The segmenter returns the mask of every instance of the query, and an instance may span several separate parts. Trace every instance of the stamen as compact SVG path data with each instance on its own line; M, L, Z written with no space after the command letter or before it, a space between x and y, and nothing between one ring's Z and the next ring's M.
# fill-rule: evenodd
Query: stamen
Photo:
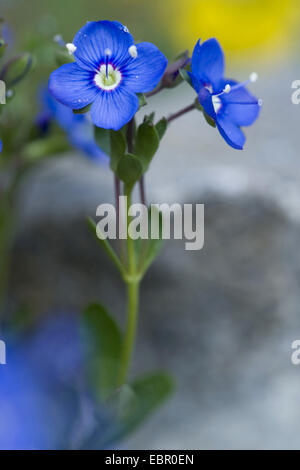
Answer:
M77 47L72 43L68 43L67 42L66 47L70 55L74 54L77 49Z
M258 79L258 74L255 72L251 73L251 74L249 78L250 82L255 83Z
M66 44L61 34L56 34L53 38L54 42L55 42L61 46L64 47L66 46Z
M231 86L231 91L234 91L246 86L250 83L255 83L258 79L258 74L256 72L252 72L254 73L251 73L248 80L244 82L238 84L232 87Z
M137 49L135 45L131 45L133 46L129 47L129 50L128 50L131 57L133 58L137 58L138 54L138 53Z
M225 88L219 93L213 95L216 97L218 97L224 94L225 92L225 94L229 94L231 92L232 88L230 84L226 84Z
M112 53L112 52L108 47L106 50L105 48L106 64L105 62L106 68L106 77L108 80L108 66L109 58L111 57Z

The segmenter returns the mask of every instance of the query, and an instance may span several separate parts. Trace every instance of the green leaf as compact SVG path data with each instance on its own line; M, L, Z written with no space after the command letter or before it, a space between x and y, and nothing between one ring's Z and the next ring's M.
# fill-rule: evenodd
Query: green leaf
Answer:
M69 144L65 137L66 136L49 136L51 137L38 139L27 144L24 149L24 157L27 162L31 162L39 160L47 156L51 156L59 154L69 150L70 148Z
M163 223L163 219L162 215L154 205L148 210L149 220L149 236L147 241L146 239L146 247L144 255L141 261L142 265L141 266L141 275L143 276L147 271L158 255L163 245L162 233ZM151 238L151 228L152 216L153 220L157 220L159 226L154 230L158 232L158 238Z
M7 45L3 39L1 37L0 40L0 58L4 56L6 49Z
M155 127L159 136L160 141L163 137L167 129L168 122L166 118L163 117L160 121L159 120L155 126Z
M96 126L94 126L95 138L96 142L101 149L108 155L110 155L111 150L111 146L110 142L111 142L110 132L109 130L100 128Z
M31 68L33 64L33 59L30 53L26 52L12 59L5 65L0 77L6 84L7 88L15 85L23 79L27 75Z
M101 435L102 440L98 444L104 448L117 442L126 437L134 431L159 407L166 401L173 391L174 387L173 380L166 374L162 372L156 372L143 377L136 380L132 383L121 388L111 404L113 414L117 422L106 433Z
M122 346L122 336L117 324L102 305L96 303L90 305L85 309L83 318L85 327L87 332L87 345L89 353L88 372L90 378L95 387L97 395L102 401L105 400L116 390L119 371Z
M135 183L139 180L143 172L143 168L142 164L139 159L134 155L130 154L126 154L122 157L121 157L118 163L116 172L119 178L124 182L128 189L133 187Z
M97 235L96 228L96 224L89 216L87 220L89 228L96 238L98 242L102 247L108 256L113 262L121 274L123 277L124 275L124 267L121 262L116 253L110 244L107 239L100 239Z
M210 126L215 128L216 126L216 124L213 118L210 117L204 110L203 108L203 115L206 121Z
M126 152L126 139L122 130L118 130L120 131L110 131L110 155L111 159L110 164L112 171L117 172L117 169L119 161L125 154Z
M139 126L137 133L136 140L135 153L141 161L143 168L143 172L147 171L152 159L154 156L159 146L160 141L158 132L154 125L150 122L146 121Z
M76 114L84 114L88 112L89 110L90 112L91 104L88 105L82 108L78 109L73 109L73 113Z
M146 115L144 116L143 123L146 123L150 125L153 125L155 116L155 112L150 113L152 114Z
M137 94L139 101L139 108L143 107L147 105L147 101L145 95L141 93L137 93Z
M188 70L182 69L181 70L180 68L179 73L183 80L187 82L192 88L194 88L192 82L191 78L187 71Z

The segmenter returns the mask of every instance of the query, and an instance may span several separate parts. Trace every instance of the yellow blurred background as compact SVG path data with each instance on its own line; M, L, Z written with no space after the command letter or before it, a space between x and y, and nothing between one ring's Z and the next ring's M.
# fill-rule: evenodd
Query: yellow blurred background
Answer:
M155 42L171 58L186 48L192 49L198 38L217 37L230 57L239 61L254 56L258 59L269 62L278 61L285 55L295 51L295 45L298 45L298 29L300 17L300 0L132 0L51 0L0 0L1 11L0 16L5 16L19 36L41 28L48 22L53 31L62 33L70 41L74 34L87 20L108 19L117 19L128 26L137 40L146 40Z
M294 39L296 38L299 22L300 0L164 0L161 4L164 28L167 28L173 43L178 48L193 47L197 38L206 39L210 37L217 37L226 51L239 60L254 54L267 61L277 59L290 50Z

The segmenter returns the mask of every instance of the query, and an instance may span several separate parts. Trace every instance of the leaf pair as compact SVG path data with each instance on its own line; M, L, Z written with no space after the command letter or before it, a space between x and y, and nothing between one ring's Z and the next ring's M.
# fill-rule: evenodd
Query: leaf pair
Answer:
M110 165L113 172L131 189L134 185L148 169L153 158L158 149L160 141L166 131L167 125L167 121L164 117L155 126L151 119L146 119L139 127L135 133L134 140L134 153L128 152L126 138L124 134L124 130L114 131L109 131L99 128L95 128L95 138L100 148L110 156Z
M117 389L118 379L123 341L123 336L114 320L101 304L92 304L84 311L83 323L88 354L88 374L99 401L107 406L111 419L111 425L98 436L93 436L97 446L104 448L123 438L133 431L159 406L165 401L172 391L173 384L170 378L162 372L153 373L138 379Z

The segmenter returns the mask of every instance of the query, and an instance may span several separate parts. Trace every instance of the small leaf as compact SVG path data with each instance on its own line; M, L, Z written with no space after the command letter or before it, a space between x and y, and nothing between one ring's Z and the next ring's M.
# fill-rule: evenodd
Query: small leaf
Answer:
M85 309L83 319L87 334L87 346L89 354L88 370L89 376L96 389L97 394L100 400L106 400L115 390L117 386L117 380L119 371L122 346L122 336L117 324L102 305L96 303L90 305Z
M160 141L158 132L153 124L147 121L141 124L138 129L136 139L135 153L141 161L143 168L143 172L147 171L152 159L154 156L159 146Z
M163 223L163 218L161 213L159 213L156 207L152 206L148 211L149 217L149 236L146 242L146 248L145 253L143 257L141 271L141 275L143 276L149 268L158 255L163 245L162 233ZM152 231L156 231L158 236L157 238L152 238L151 235L152 223L154 220L158 221L158 226Z
M117 172L117 169L119 161L125 154L126 152L126 139L124 134L121 129L118 131L110 131L110 150L109 154L111 159L110 164L112 171ZM102 146L101 148L104 150ZM98 145L100 145L99 142Z
M147 101L145 95L141 93L137 93L137 94L139 101L139 108L143 107L147 105Z
M32 55L26 52L12 59L5 65L0 77L6 84L7 88L15 85L23 79L28 73L32 66L33 62Z
M43 157L56 155L67 151L71 148L65 136L49 136L51 137L38 139L31 142L25 146L24 151L24 157L27 162L31 162L36 161L43 158Z
M187 82L192 88L194 88L192 82L191 78L188 72L184 69L180 69L179 72L179 73L183 80Z
M167 129L168 122L166 118L163 117L160 121L159 120L155 126L155 127L159 136L160 141L163 137Z
M88 105L80 109L73 109L73 113L76 114L84 114L90 111L91 105L91 104Z
M124 267L116 253L107 239L102 239L97 236L97 230L96 223L90 218L87 219L87 220L89 228L96 238L99 243L102 247L106 253L116 266L123 277L124 275Z
M111 139L109 130L100 128L96 126L94 126L95 140L99 147L108 155L110 155L111 149L111 144L110 146Z
M3 39L1 37L0 40L0 58L4 56L6 49L7 45Z
M216 124L213 118L211 118L203 109L203 114L206 121L211 127L215 128L216 126Z
M155 116L155 112L150 113L152 114L146 115L144 116L143 123L146 123L151 125L152 124L153 126Z
M139 159L134 155L130 154L126 154L122 157L121 157L118 163L116 172L119 178L126 184L128 188L132 188L136 182L140 179L141 175L142 175L143 169L142 165Z
M111 404L113 414L115 417L115 422L107 432L99 436L98 445L104 448L114 444L127 437L141 425L156 409L162 405L171 394L174 388L173 380L167 374L160 372L156 372L136 380L131 384L123 386L118 393ZM96 441L94 436L94 442Z

